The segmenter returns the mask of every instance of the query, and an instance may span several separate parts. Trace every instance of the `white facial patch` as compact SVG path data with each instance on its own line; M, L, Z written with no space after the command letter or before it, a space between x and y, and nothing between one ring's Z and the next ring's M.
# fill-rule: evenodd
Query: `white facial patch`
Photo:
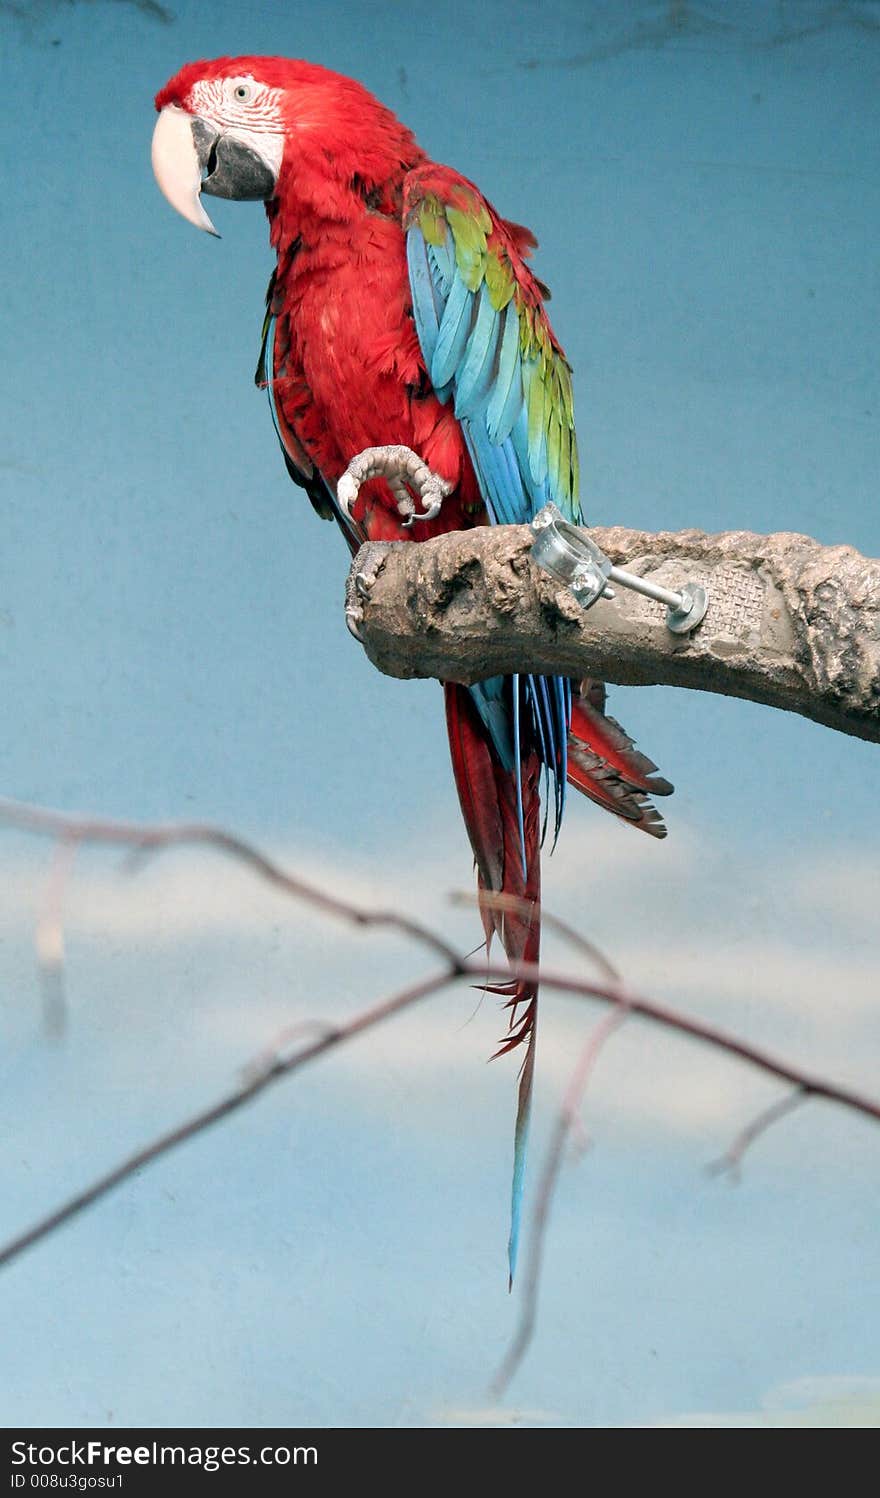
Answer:
M198 81L191 90L188 101L189 110L224 132L228 132L259 155L277 178L282 160L286 133L281 110L282 90L271 88L247 74L229 79L218 78Z

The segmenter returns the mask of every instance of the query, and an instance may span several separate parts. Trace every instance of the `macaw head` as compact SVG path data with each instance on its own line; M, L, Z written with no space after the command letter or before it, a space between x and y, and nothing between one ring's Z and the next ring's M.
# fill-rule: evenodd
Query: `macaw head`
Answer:
M278 58L240 57L188 63L158 92L155 102L159 115L152 141L152 164L159 187L172 206L190 222L212 234L217 233L201 201L202 194L238 200L272 200L292 189L301 200L319 205L326 216L344 218L345 197L356 180L361 192L380 191L389 180L422 156L409 131L359 83L311 63Z

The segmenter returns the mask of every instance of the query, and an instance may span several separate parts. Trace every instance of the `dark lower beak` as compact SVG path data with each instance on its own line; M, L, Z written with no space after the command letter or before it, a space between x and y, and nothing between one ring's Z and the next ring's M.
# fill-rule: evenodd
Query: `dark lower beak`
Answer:
M201 184L201 193L223 198L241 201L261 201L270 198L275 190L275 175L255 150L234 136L215 133L202 119L194 117L191 128L201 170L204 174Z

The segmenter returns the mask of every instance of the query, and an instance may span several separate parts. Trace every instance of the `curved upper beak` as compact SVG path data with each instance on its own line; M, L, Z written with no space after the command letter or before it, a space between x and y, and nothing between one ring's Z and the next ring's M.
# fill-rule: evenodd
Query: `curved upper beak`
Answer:
M205 120L174 105L167 105L159 113L152 141L152 164L158 185L170 204L186 219L197 227L220 237L201 203L201 193L237 200L266 200L274 194L276 183L276 174L254 147L232 133L222 133Z
M151 151L152 167L160 190L174 209L195 226L219 237L218 233L203 207L200 196L202 188L202 162L193 129L195 118L173 104L161 109L153 134Z

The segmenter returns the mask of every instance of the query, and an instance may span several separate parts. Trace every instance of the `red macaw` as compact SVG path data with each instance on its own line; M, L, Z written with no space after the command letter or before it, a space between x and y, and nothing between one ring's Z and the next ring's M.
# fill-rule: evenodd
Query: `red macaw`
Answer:
M353 551L363 540L422 540L450 530L488 523L524 523L550 500L573 522L581 522L571 371L543 308L548 292L526 263L537 242L527 229L503 219L470 181L427 158L408 129L359 83L308 62L246 56L188 63L158 92L152 163L162 192L189 221L214 234L200 194L264 201L277 263L269 288L257 383L267 385L287 469L321 516L338 521ZM602 685L526 675L487 680L471 688L445 683L446 718L457 789L482 888L518 898L518 909L483 912L487 943L497 932L511 961L537 962L540 930L540 777L545 774L557 834L568 780L600 805L657 838L666 830L647 796L672 791L605 711ZM509 1257L511 1280L515 1267L534 1061L537 985L514 979L501 991L512 1013L499 1053L527 1045L519 1083ZM337 487L357 453L389 444L411 448L430 470L436 501L420 511L405 481L376 477L337 496Z

